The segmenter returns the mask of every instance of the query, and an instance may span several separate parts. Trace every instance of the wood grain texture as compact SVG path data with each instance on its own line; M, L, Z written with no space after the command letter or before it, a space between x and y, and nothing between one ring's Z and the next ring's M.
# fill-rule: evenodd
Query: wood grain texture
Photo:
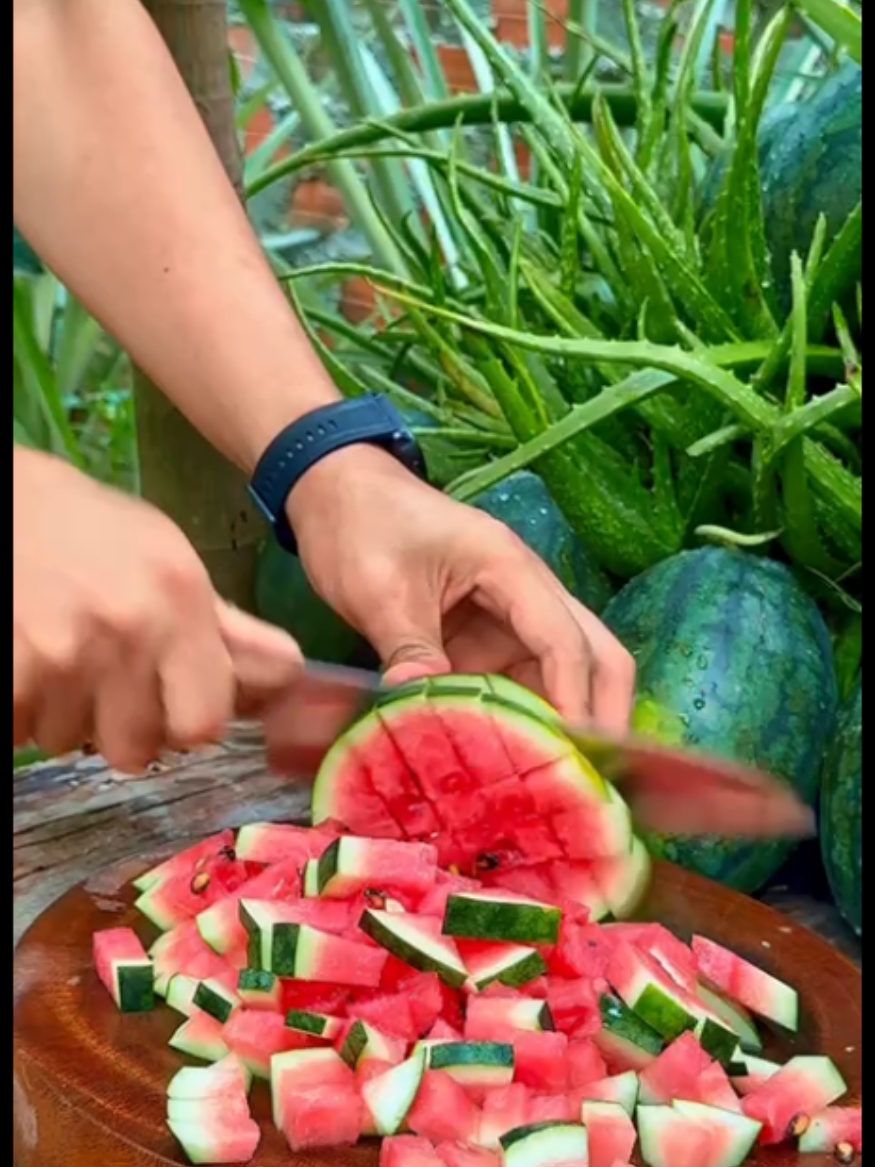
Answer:
M17 1167L150 1167L186 1162L164 1126L166 1084L182 1059L165 1045L178 1020L167 1008L140 1017L120 1016L91 968L91 937L95 929L133 923L147 941L152 938L133 908L129 880L147 865L143 860L127 860L76 887L36 920L19 945L14 964L14 1162ZM852 1099L859 1101L862 1089L862 977L856 968L821 939L767 907L664 864L658 869L648 913L684 936L698 930L752 958L774 974L799 986L805 1018L798 1039L774 1038L766 1053L783 1060L795 1052L824 1052L833 1057L849 1083ZM375 1145L323 1154L291 1156L280 1135L266 1123L264 1140L252 1167L361 1167L377 1167L378 1153ZM759 1149L749 1167L817 1167L831 1162L830 1157L799 1156L792 1147ZM253 1092L257 1119L267 1118L267 1090L258 1083Z

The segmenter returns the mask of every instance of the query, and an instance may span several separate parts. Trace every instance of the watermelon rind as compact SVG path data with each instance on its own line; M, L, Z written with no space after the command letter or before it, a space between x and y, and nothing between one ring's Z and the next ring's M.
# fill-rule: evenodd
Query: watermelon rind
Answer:
M722 990L762 1017L793 1033L799 1029L799 996L797 990L764 970L706 937L695 935L692 939L692 947L702 973Z
M489 959L479 958L475 960L470 959L464 951L461 957L468 971L471 983L479 992L494 983L499 983L512 988L521 988L547 973L548 967L542 955L534 948L519 945L497 944Z
M665 1049L665 1039L655 1030L624 1004L619 998L604 993L600 1000L602 1027L593 1037L594 1042L608 1058L624 1064L634 1070L643 1069Z
M448 896L443 926L444 933L457 938L534 945L555 945L558 941L563 912L553 905L507 898L487 892L464 892Z
M217 1088L227 1088L229 1084L235 1084L239 1081L241 1090L245 1093L249 1092L252 1082L252 1074L236 1055L230 1054L210 1066L183 1067L177 1071L167 1087L167 1098L180 1100L212 1097Z
M282 998L282 985L280 980L275 974L261 970L247 968L239 971L238 978L237 992L244 1005L250 1008L278 1009Z
M461 989L468 981L468 973L452 940L427 935L418 925L417 918L369 908L363 915L359 925L364 932L393 955L419 971L435 973L452 988Z
M353 1069L370 1060L376 1060L393 1063L397 1060L395 1053L396 1043L392 1043L386 1036L364 1021L358 1020L350 1028L340 1051L341 1056L348 1066Z
M756 1085L766 1081L775 1076L782 1068L782 1064L753 1054L742 1053L740 1062L744 1069L744 1073L731 1075L732 1084L741 1095L752 1092Z
M221 984L214 979L199 982L194 994L193 1001L194 1006L202 1010L222 1023L226 1022L233 1013L240 1007L242 1003L238 995Z
M837 1151L843 1143L847 1143L854 1152L862 1154L862 1107L829 1107L812 1117L809 1125L799 1138L798 1147L801 1154L827 1154ZM845 1161L836 1155L838 1162ZM849 1157L848 1161L852 1163L855 1159Z
M721 1018L726 1025L736 1034L743 1052L757 1054L763 1050L763 1042L754 1022L748 1013L740 1006L709 986L700 982L696 989L696 994L707 1007Z
M230 1051L221 1036L221 1030L215 1020L204 1014L199 1014L188 1019L175 1031L168 1043L173 1049L208 1062L216 1063L227 1057Z
M285 1025L287 1029L306 1035L331 1041L338 1036L342 1028L342 1022L337 1018L301 1010L290 1010L286 1016Z
M426 1051L419 1051L402 1063L376 1078L372 1079L362 1087L362 1096L377 1133L385 1137L393 1135L402 1129L419 1091L426 1070Z
M646 845L641 839L633 837L628 853L614 858L593 861L592 872L597 887L603 898L609 914L616 920L628 919L633 917L646 897L652 880L653 866L651 855ZM619 797L616 792L612 792L612 797Z
M133 1014L151 1012L155 1006L155 970L151 960L145 956L141 959L122 959L111 961L114 984L112 995L120 1012Z
M503 1159L503 1167L550 1167L555 1164L588 1163L588 1141L586 1129L582 1124L546 1122L530 1125L510 1131L500 1137Z
M755 1145L762 1129L762 1124L742 1114L691 1101L675 1100L671 1105L680 1114L719 1132L718 1146L715 1152L702 1167L742 1167Z
M629 1117L634 1117L639 1097L640 1090L638 1074L632 1069L585 1085L581 1091L584 1102L591 1101L615 1102L623 1108Z
M182 1147L191 1163L196 1165L209 1164L214 1165L247 1162L254 1156L261 1134L259 1125L250 1120L242 1127L235 1127L229 1130L225 1124L218 1123L218 1130L208 1124L194 1121L179 1121L168 1119L167 1124L171 1132Z
M484 1088L509 1086L513 1079L515 1063L514 1048L509 1044L494 1042L437 1042L426 1051L429 1069L444 1071L461 1085L471 1088Z

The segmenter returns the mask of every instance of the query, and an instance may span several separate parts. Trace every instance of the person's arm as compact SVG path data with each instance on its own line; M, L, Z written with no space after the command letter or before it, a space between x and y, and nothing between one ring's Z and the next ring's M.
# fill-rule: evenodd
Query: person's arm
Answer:
M288 422L339 396L281 291L164 43L139 0L14 0L14 221L30 243L205 436L244 470L251 471L264 448Z

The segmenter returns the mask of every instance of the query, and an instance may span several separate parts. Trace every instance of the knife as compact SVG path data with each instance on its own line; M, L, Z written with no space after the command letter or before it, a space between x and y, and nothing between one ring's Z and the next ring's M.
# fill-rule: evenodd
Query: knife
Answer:
M645 737L608 735L592 726L581 727L558 721L557 725L602 775L618 786L637 823L649 830L676 835L711 835L757 839L812 836L816 833L814 813L785 782L761 771L722 758L657 743ZM271 767L299 778L313 780L324 757L337 737L390 690L383 685L381 677L375 672L308 661L302 677L279 712L271 717Z

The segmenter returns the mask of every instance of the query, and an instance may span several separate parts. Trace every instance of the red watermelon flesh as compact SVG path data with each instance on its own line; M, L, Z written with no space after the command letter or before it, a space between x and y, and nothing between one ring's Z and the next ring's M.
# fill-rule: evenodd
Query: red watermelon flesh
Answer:
M725 1110L740 1112L742 1108L739 1098L723 1067L716 1061L700 1075L698 1086L698 1094L695 1101Z
M654 958L673 979L690 993L695 994L698 986L699 966L694 952L662 925L655 923L641 923L623 922L604 925L613 936L625 939Z
M282 979L282 1011L285 1015L290 1011L312 1012L330 1016L342 1014L353 992L350 988L328 983Z
M714 1065L714 1061L703 1049L697 1038L691 1033L685 1033L665 1049L652 1063L642 1070L639 1076L642 1103L650 1105L669 1104L676 1098L696 1102L705 1101L700 1097L699 1078Z
M462 702L442 701L434 702L434 708L462 766L478 788L516 775L517 771L499 732L484 732L484 707L465 708Z
M354 1146L361 1137L365 1122L364 1103L356 1090L329 1085L304 1091L290 1090L281 1097L282 1129L292 1152L315 1148Z
M403 1135L384 1139L381 1147L379 1167L444 1167L444 1163L429 1140L413 1136Z
M605 1061L597 1047L589 1039L576 1039L569 1042L568 1053L568 1068L569 1086L573 1089L583 1087L592 1082L604 1079L607 1075L607 1069Z
M589 1167L611 1167L616 1160L625 1161L630 1159L637 1141L637 1131L630 1117L620 1104L608 1102L584 1102L583 1107L583 1122L587 1129L589 1152Z
M466 877L453 875L439 869L433 886L426 890L416 908L418 914L443 918L445 913L449 895L480 890L481 885L480 881Z
M196 1135L198 1147L203 1156L199 1161L217 1165L249 1163L254 1157L261 1139L261 1127L250 1118L245 1121L233 1120L223 1120L220 1116L210 1123L209 1132L201 1128L197 1128ZM177 1130L188 1142L192 1124L182 1124L172 1122L168 1123L175 1136Z
M556 1032L516 1032L513 1037L515 1056L515 1081L540 1094L559 1094L568 1088L568 1070L567 1063L568 1039L564 1034Z
M348 1017L364 1021L391 1037L411 1042L420 1036L410 1005L402 994L396 995L376 995L372 998L351 1001L345 1009Z
M796 991L758 967L705 937L694 936L693 949L702 975L733 1000L754 1012L792 1030L797 1029L799 1005Z
M838 1071L829 1058L814 1056L796 1056L757 1090L746 1096L742 1102L743 1113L764 1125L759 1142L770 1144L783 1142L798 1116L813 1116L832 1104L845 1094L847 1087Z
M440 1041L447 1042L456 1042L464 1040L462 1031L446 1022L443 1018L439 1018L427 1035L427 1040L434 1042Z
M602 1023L599 1004L600 994L594 982L587 978L568 979L549 977L547 981L547 1000L557 1028L562 1032L580 1037L592 1036L601 1029Z
M477 1141L487 1148L498 1148L500 1138L508 1132L528 1124L532 1094L527 1088L517 1082L507 1087L487 1090L484 1095L483 1108Z
M301 867L294 858L269 866L247 880L235 890L200 912L196 918L201 934L220 955L247 944L247 933L239 918L238 904L241 899L272 900L291 902L301 897Z
M429 839L440 831L441 824L435 809L430 803L389 735L375 731L368 737L366 754L355 746L349 762L349 773L345 767L339 787L332 791L332 799L343 811L338 818L357 834L368 835L359 825L359 787L364 790L366 797L362 812L363 817L373 818L377 808L369 805L368 794L371 790L397 825L401 837Z
M250 863L265 865L293 865L299 870L311 859L320 856L332 840L330 833L288 824L268 823L253 823L242 827L237 837L236 848L238 858Z
M235 840L233 831L225 830L184 850L149 870L133 881L138 891L144 891L149 887L162 882L173 876L188 874L192 877L202 864L223 852L229 853L233 851Z
M533 1125L544 1123L579 1122L580 1116L580 1109L576 1108L574 1098L569 1094L544 1096L540 1095L530 1096L527 1123Z
M222 1028L222 1038L230 1051L238 1056L251 1071L259 1077L266 1079L270 1078L270 1058L275 1054L299 1049L314 1048L323 1044L318 1040L286 1028L284 1017L277 1013L237 1009Z
M398 985L398 991L406 1002L412 1016L417 1037L424 1036L435 1024L441 1016L444 1006L444 995L440 978L435 973L420 973L414 972Z
M414 1133L435 1143L457 1140L465 1142L475 1142L479 1131L481 1112L471 1100L464 1088L447 1074L439 1071L428 1071L424 1076L415 1102L408 1116L407 1124Z
M120 962L146 963L147 955L141 941L134 931L127 926L95 932L92 942L94 966L99 979L118 1005L116 986L115 963Z
M416 783L440 816L443 800L458 794L467 794L476 791L477 782L470 772L466 769L434 707L429 702L417 701L415 709L403 702L379 712L380 723L413 776Z
M204 861L194 874L188 872L176 874L151 885L136 901L137 908L162 930L169 930L195 917L202 911L234 891L249 879L245 863L220 855Z
M500 1161L497 1155L487 1149L470 1146L459 1142L439 1144L436 1149L439 1158L444 1167L500 1167Z

